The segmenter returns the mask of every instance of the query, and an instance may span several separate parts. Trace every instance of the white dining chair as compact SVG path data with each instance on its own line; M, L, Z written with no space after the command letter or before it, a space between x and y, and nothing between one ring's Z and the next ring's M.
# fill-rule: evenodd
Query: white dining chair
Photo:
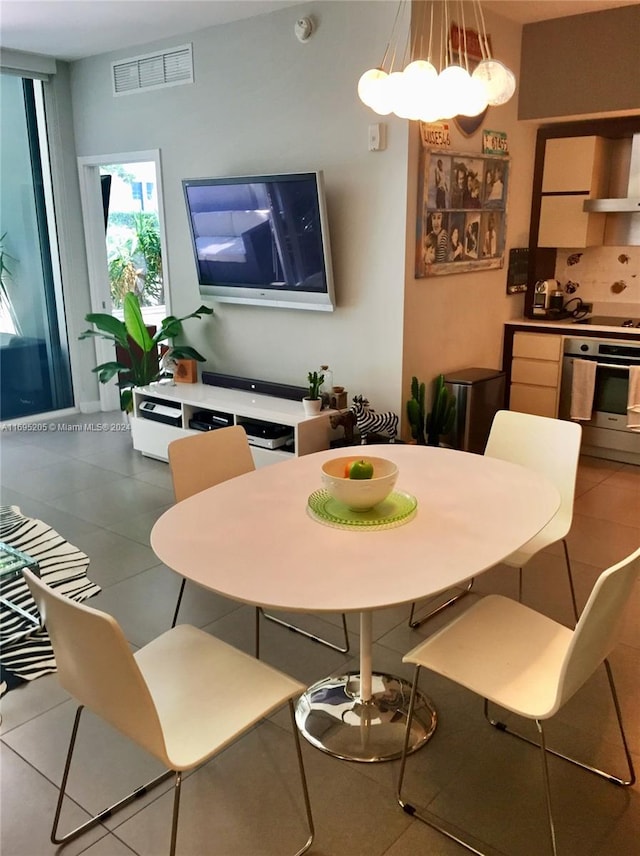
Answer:
M607 658L617 641L625 607L640 573L640 553L639 549L599 575L576 626L573 630L518 602L498 595L486 596L404 656L403 662L416 664L407 723L407 730L398 779L397 798L404 810L476 853L482 854L478 841L466 840L429 813L418 809L402 795L408 744L421 668L425 668L461 685L484 698L485 715L495 727L541 748L543 780L552 853L557 856L557 845L547 763L548 752L618 785L627 787L635 782L635 772L624 729L612 672ZM628 768L627 779L604 771L547 747L542 723L554 715L583 685L604 662ZM518 715L535 721L540 743L511 730L501 721L489 718L489 702Z
M229 479L253 471L255 464L245 430L240 424L182 437L171 442L168 447L168 455L176 503ZM334 650L344 653L349 651L349 639L345 613L341 615L344 638L344 645L337 644L257 607L255 624L256 656L260 655L260 616ZM176 626L186 581L182 578L171 626Z
M566 537L572 525L575 488L580 449L582 429L578 423L512 411L497 411L493 420L484 455L518 464L545 475L556 487L560 494L560 506L555 516L540 532L513 554L502 560L503 564L518 569L518 599L522 601L523 568L532 557L555 542L562 542L574 616L578 620L578 609ZM409 626L415 629L439 612L461 599L471 590L475 580L471 579L463 591L456 594L420 618L416 618L416 603L411 604Z
M23 572L53 644L59 682L78 702L51 832L53 844L68 843L170 776L174 776L174 796L168 853L175 854L177 837L182 775L220 752L288 701L305 808L308 838L294 856L300 856L309 849L315 834L293 702L306 688L300 682L203 631L189 625L176 626L133 653L118 623L112 616L58 594L28 570ZM167 769L157 777L66 834L59 837L58 829L80 718L85 706L162 763Z

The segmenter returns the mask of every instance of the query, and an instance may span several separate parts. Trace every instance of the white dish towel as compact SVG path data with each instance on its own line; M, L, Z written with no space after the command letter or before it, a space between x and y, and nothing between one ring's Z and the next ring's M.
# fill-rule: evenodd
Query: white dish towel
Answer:
M640 432L640 366L631 366L629 372L629 380L627 410L627 427L634 432Z
M595 361L573 359L573 365L570 410L570 419L589 421L592 415L597 365Z

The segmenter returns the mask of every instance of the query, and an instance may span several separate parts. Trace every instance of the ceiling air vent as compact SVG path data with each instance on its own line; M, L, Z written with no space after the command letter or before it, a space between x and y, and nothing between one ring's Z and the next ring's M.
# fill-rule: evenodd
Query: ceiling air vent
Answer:
M193 82L192 44L188 44L156 53L130 58L112 63L112 78L114 95L123 95L136 93L152 89L156 89Z

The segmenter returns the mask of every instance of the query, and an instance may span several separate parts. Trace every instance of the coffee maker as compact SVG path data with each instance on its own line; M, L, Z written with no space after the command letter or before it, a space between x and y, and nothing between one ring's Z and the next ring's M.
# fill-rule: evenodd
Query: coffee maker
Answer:
M564 303L564 296L559 282L554 279L537 281L534 287L533 306L533 315L539 317L551 317L556 316L562 312Z

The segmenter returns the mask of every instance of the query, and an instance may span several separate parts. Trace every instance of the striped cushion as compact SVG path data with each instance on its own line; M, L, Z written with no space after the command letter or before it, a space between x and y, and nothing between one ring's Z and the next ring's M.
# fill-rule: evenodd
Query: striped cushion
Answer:
M37 560L42 580L59 592L76 601L82 601L100 592L100 587L92 583L86 574L90 559L42 521L25 517L17 506L0 506L0 540ZM0 642L2 646L0 656L1 675L0 694L24 681L29 681L56 670L54 654L45 628L37 628L13 610L1 603L0 608ZM22 578L2 583L2 597L37 616L35 604L26 584Z

